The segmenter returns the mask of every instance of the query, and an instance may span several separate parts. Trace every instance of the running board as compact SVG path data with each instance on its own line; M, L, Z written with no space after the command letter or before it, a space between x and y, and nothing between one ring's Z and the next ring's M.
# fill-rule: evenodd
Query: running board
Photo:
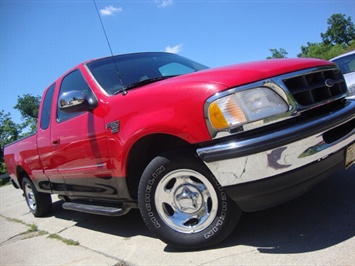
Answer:
M99 215L110 216L121 216L127 214L132 207L133 207L132 204L125 204L125 202L121 208L116 207L112 207L93 205L86 204L80 203L68 202L66 202L62 204L63 209L76 211L93 214Z

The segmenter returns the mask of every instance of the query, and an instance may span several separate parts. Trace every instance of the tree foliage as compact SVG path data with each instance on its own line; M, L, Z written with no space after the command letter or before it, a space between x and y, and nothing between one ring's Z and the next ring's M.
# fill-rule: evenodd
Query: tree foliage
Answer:
M301 46L301 52L298 57L316 58L328 60L346 52L350 51L355 50L355 27L349 16L346 20L345 15L339 14L333 14L327 21L329 26L326 32L320 34L322 38L323 42L317 43L308 42L306 46Z
M0 111L0 145L2 148L7 144L16 140L17 140L20 134L20 131L16 123L15 123L11 120L11 116L10 113L4 113L4 111Z
M3 153L5 145L10 143L18 139L20 135L20 130L17 124L12 121L10 113L4 113L4 111L0 111L0 156L1 154L0 163L0 174L2 174L6 172L6 170L4 162Z
M282 58L286 58L287 54L288 54L286 50L282 48L278 49L269 49L272 54L273 55L266 58L269 59L273 59Z
M301 47L301 52L296 56L307 58L316 58L328 60L333 58L339 55L350 51L355 50L355 27L350 17L346 18L344 14L333 14L327 21L328 27L325 33L320 33L322 40L323 41L319 43L315 42L307 42L307 45ZM267 57L267 59L278 58L286 58L287 53L285 49L281 48L279 49L270 49L272 56Z
M26 133L32 133L36 131L37 123L37 119L39 110L40 100L40 96L35 96L28 94L26 94L21 97L22 96L18 96L17 103L14 108L18 110L20 113L24 121L21 127L26 128L30 131Z
M345 44L347 47L355 38L355 28L353 23L352 22L350 16L346 19L344 14L333 14L327 21L328 27L326 32L321 34L322 39L325 44L331 44L335 45L340 44Z
M40 96L33 96L29 94L22 95L22 97L18 96L18 100L16 105L14 108L18 110L21 114L24 122L18 124L12 121L10 113L5 113L2 109L0 112L0 175L6 172L4 161L4 155L3 153L5 145L6 145L36 131L38 113L40 101Z
M306 46L301 46L301 53L297 55L299 57L316 58L328 60L346 52L350 51L355 49L355 42L351 42L349 46L347 46L344 44L338 44L334 45L329 43L312 43L308 42Z

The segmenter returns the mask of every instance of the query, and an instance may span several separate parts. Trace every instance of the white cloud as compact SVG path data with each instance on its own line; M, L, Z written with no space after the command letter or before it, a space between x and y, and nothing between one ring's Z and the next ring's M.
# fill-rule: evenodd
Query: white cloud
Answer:
M165 52L178 54L182 49L182 44L177 44L179 45L176 45L172 47L168 46L165 48Z
M155 2L159 8L164 8L173 4L174 3L173 0L155 0Z
M122 8L121 7L119 8L114 7L110 5L111 6L106 6L105 8L101 9L100 8L100 12L101 16L110 16L116 14L114 13L118 13L122 11Z

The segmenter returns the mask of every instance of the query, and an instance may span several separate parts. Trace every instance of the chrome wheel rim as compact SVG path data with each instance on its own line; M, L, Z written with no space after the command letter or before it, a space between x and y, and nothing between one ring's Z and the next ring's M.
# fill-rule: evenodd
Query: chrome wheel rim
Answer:
M202 231L210 225L217 215L218 205L218 199L214 188L210 182L206 177L195 171L187 169L182 169L171 172L164 176L157 186L155 197L155 205L160 218L171 228L176 231L184 233L194 233Z
M29 207L31 210L36 210L36 201L34 193L32 187L27 183L26 183L24 192L25 194L26 199Z

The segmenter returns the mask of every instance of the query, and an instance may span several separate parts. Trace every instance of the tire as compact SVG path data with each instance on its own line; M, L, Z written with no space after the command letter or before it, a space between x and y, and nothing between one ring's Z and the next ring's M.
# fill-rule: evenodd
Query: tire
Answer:
M150 230L160 239L166 243L180 249L186 249L193 250L206 248L215 245L225 239L235 228L240 218L242 212L239 208L227 195L216 179L209 170L200 160L193 156L183 153L177 154L167 154L157 157L151 161L143 173L140 182L138 192L138 202L140 211L144 221Z
M51 195L47 193L42 193L38 192L36 188L32 182L28 177L25 177L22 182L22 188L24 192L24 196L31 213L36 217L41 217L45 216L51 212L52 208L52 204Z

